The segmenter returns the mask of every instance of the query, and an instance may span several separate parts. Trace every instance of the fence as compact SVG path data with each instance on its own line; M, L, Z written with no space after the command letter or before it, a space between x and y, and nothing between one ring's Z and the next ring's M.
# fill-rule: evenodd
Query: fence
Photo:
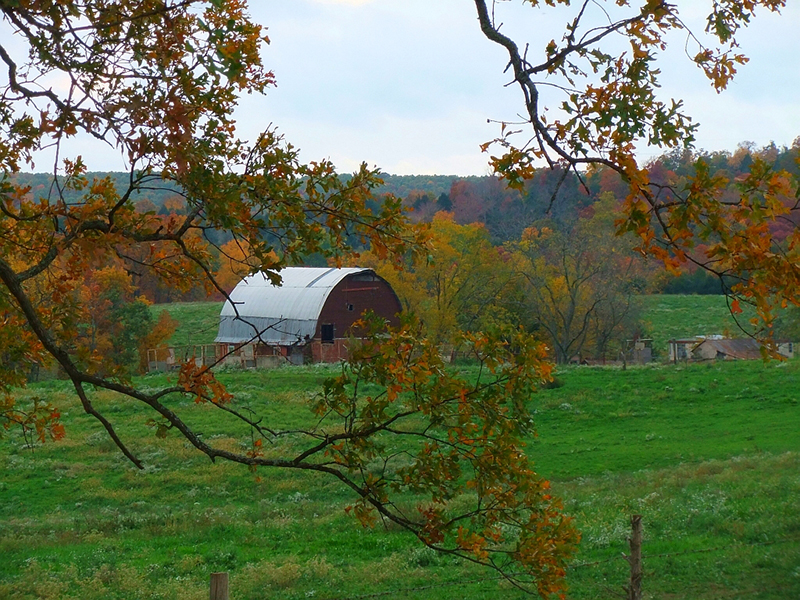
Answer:
M202 345L191 345L150 349L147 350L148 372L161 372L168 371L179 368L181 364L193 359L200 366L213 366L217 360L215 344L204 344Z
M642 553L643 539L643 524L641 515L631 515L631 534L628 540L630 554L622 554L622 558L628 562L630 574L627 584L622 586L623 593L616 595L622 600L642 600L642 592L644 580L643 560L706 553L725 549L729 546L687 550L676 552L647 555ZM438 583L410 588L401 588L361 595L326 598L325 600L370 600L380 598L399 596L436 589L460 587L473 584L503 580L504 576L493 576L455 582ZM212 573L210 584L210 600L230 600L229 596L228 573ZM607 559L590 562L576 563L568 566L569 569L592 567L619 560L619 556ZM800 537L742 544L744 546L766 546L800 541Z

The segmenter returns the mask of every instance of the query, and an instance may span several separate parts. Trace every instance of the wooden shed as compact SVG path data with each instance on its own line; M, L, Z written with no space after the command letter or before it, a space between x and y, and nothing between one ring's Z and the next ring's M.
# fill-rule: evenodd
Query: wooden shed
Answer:
M287 361L297 364L308 362L334 362L348 358L347 341L354 333L352 327L367 309L395 324L402 305L390 285L369 268L316 268L294 267L281 270L282 285L276 286L263 274L256 274L242 280L230 294L233 304L226 302L221 312L219 329L216 341L219 356L228 355L227 363L238 363L248 367L262 367Z
M762 358L761 349L762 345L757 340L750 338L730 339L726 338L722 339L709 338L702 341L693 348L692 352L694 359L707 360L715 359L718 360L757 360Z
M672 362L685 361L693 358L692 353L693 348L706 338L701 337L691 337L693 338L674 339L668 340L669 354L669 361Z

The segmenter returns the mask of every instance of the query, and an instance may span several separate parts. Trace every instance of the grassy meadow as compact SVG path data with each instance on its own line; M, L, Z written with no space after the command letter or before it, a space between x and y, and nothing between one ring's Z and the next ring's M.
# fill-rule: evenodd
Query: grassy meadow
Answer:
M157 318L161 311L165 311L179 324L170 341L170 345L177 346L212 344L216 336L219 325L219 315L223 302L186 302L184 303L158 304L150 307L152 315Z
M38 396L60 404L68 438L30 450L13 430L0 439L0 599L195 599L208 598L208 574L224 570L231 574L231 600L270 598L315 599L379 598L432 599L524 597L482 569L430 552L393 526L364 529L343 510L353 498L334 482L320 476L263 469L254 474L241 466L209 462L173 433L160 440L144 423L148 415L129 401L99 390L92 396L148 467L139 472L117 451L97 422L82 412L66 381L36 383L16 395L22 404ZM644 515L645 598L800 598L800 417L800 360L780 363L737 362L619 368L573 367L558 372L562 387L542 390L530 399L539 434L528 442L528 452L582 530L581 550L569 570L570 598L618 598L628 573L620 552L626 551L630 514ZM241 402L288 426L308 419L308 399L336 366L307 366L256 372L226 372L219 375ZM214 407L174 402L207 437L232 448L245 444L245 432L233 428ZM678 300L661 296L656 309L693 328ZM203 305L172 306L185 327L193 328L189 314L215 316ZM139 386L162 386L170 375L140 377ZM708 309L699 318L711 319Z
M755 315L753 309L746 305L742 306L743 311L737 322L731 315L725 297L718 295L650 295L640 297L642 305L642 319L645 330L653 340L654 352L658 358L665 360L668 354L668 341L672 339L705 335L728 335L732 337L741 337L745 335L739 325L747 330L749 319Z

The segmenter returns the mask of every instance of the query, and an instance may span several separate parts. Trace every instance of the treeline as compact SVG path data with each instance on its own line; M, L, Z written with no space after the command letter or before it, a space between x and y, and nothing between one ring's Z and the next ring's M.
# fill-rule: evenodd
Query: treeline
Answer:
M360 256L353 262L374 268L392 284L407 310L419 316L425 334L444 346L458 347L461 337L475 331L524 329L542 338L557 361L616 358L629 349L630 340L648 336L640 321L637 297L643 293L721 293L724 282L697 268L676 277L634 251L636 237L615 235L621 206L628 187L612 170L597 169L584 173L542 169L520 189L512 189L495 177L385 176L383 186L375 191L376 207L384 194L400 197L414 222L427 224L431 244L424 253L407 255L403 270L351 239ZM84 332L94 352L114 351L142 364L145 349L167 337L174 325L165 316L157 323L145 320L146 304L222 298L218 290L183 287L156 276L151 269L139 269L136 265L150 262L168 270L175 259L167 248L148 250L152 253L86 272L82 302L91 313L92 326ZM663 195L686 189L699 170L728 184L725 192L735 199L737 180L757 161L797 173L799 148L755 148L743 144L735 153L672 152L649 164L651 180L661 185ZM203 231L193 243L213 261L217 280L224 289L231 289L248 270L248 249L237 240L221 238L216 231ZM189 210L180 190L157 180L141 189L134 205L137 212L154 214L166 224ZM72 200L69 189L55 190L50 175L17 175L15 182L34 197L61 192L68 203ZM120 189L129 175L118 173L88 173L87 179L109 177ZM306 265L320 265L321 257L306 256ZM787 221L774 226L789 231L797 224ZM798 319L781 317L790 328Z
M399 194L410 209L415 220L428 221L438 210L452 212L456 221L461 224L480 222L486 226L493 241L498 244L517 237L530 223L546 217L561 221L574 219L581 209L593 204L606 192L621 200L627 196L627 186L613 170L598 169L578 175L573 172L565 173L557 168L539 170L534 178L526 181L523 190L510 189L495 177L451 178L449 188L443 189L438 185L445 182L442 178L430 179L429 184L409 189L412 184L426 182L424 177L386 176L386 186L378 192L393 193L402 187L406 193ZM648 167L652 182L679 190L685 188L696 173L698 161L703 161L712 177L723 177L731 182L747 173L756 158L763 160L775 170L784 170L796 176L800 175L798 146L779 148L773 144L759 149L746 142L734 152L696 152L689 150L675 150L652 161Z
M556 169L541 169L519 190L510 188L495 177L453 178L447 191L431 186L410 190L403 196L405 205L411 210L411 220L427 222L439 211L451 212L457 224L480 223L484 225L493 244L498 245L519 239L525 229L544 218L568 228L586 210L608 194L621 201L628 195L627 186L613 170L598 169L585 173L566 172ZM652 161L648 167L652 181L662 186L662 198L666 199L673 190L684 190L697 174L698 165L702 164L712 178L723 178L729 182L728 194L735 198L737 179L749 172L751 165L758 159L777 171L784 170L795 176L800 175L800 147L797 142L790 148L780 148L773 144L760 148L745 142L733 152L697 152L689 150L675 150ZM656 292L680 294L721 294L724 290L723 281L705 271L689 265L680 276L664 277ZM773 223L773 229L779 238L793 230L797 224L790 217ZM391 192L404 177L388 176L386 191Z
M577 360L615 360L629 349L629 341L646 336L639 319L638 295L656 288L660 270L652 268L646 259L631 251L635 241L632 236L614 236L619 205L613 196L607 194L568 222L545 218L526 227L518 238L494 245L486 226L480 223L458 224L452 212L436 212L430 223L430 245L425 255L409 255L403 269L399 270L388 260L366 252L359 259L359 264L372 267L392 285L407 312L415 314L426 337L445 347L459 348L464 336L479 331L494 331L508 335L522 328L546 343L552 358L561 363Z
M627 187L615 172L607 169L596 169L579 175L557 169L540 169L521 189L510 189L503 181L491 176L462 177L438 175L383 175L384 185L374 191L377 209L381 197L388 194L401 198L413 222L431 222L438 212L451 213L453 222L459 225L478 223L485 227L490 243L496 247L520 240L527 229L546 219L554 229L569 230L581 216L603 198L612 197L620 201L627 195ZM734 187L736 178L746 173L757 158L777 169L800 175L797 144L790 148L771 145L761 148L745 143L732 152L696 152L688 150L675 150L656 159L649 166L651 180L670 189L684 189L695 175L698 161L703 161L711 176L726 178ZM137 211L166 215L185 212L185 203L179 189L169 182L154 180L133 195ZM675 293L717 294L722 292L721 280L700 269L689 269L679 277L663 277L654 292ZM19 174L14 177L14 184L28 188L31 195L46 197L59 192L67 202L78 200L78 195L60 182L60 189L55 190L52 174ZM206 290L175 291L157 283L142 280L138 282L143 294L153 302L201 300L206 298ZM90 172L85 176L89 179L109 177L120 191L124 188L131 175L118 172ZM231 241L210 231L205 233L218 249ZM324 259L309 255L304 262L309 265L324 265ZM796 225L787 220L774 226L789 231ZM224 268L225 256L220 254L220 268ZM359 240L353 238L352 243L358 248Z
M78 202L82 196L82 192L73 189L66 185L63 179L55 180L51 174L45 173L17 173L12 176L11 180L16 185L30 188L30 193L37 197L50 198L60 196L67 202ZM142 210L146 209L165 213L169 211L168 201L180 196L180 189L173 182L159 180L145 189L135 190L132 195L133 201L139 203ZM110 178L114 183L119 194L126 190L131 174L123 172L89 172L85 175L88 180Z
M638 297L644 293L691 293L718 294L734 285L735 279L714 277L701 268L689 269L679 276L669 275L660 264L635 252L638 237L617 234L621 205L629 190L613 170L599 169L580 174L553 169L540 171L520 189L510 189L494 177L453 181L447 193L412 191L404 199L414 220L430 223L431 248L425 256L409 256L402 271L368 253L361 259L392 283L406 309L420 317L425 334L441 344L458 347L460 337L479 330L522 328L537 335L547 346L556 362L615 359L627 355L634 340L649 336L639 317ZM650 181L656 184L656 192L665 202L689 188L696 177L713 178L721 193L735 203L740 183L751 168L798 171L798 147L778 149L773 145L758 150L744 144L735 153L672 152L649 164ZM779 336L789 335L797 320L791 311L780 314L772 330ZM789 219L773 222L773 232L780 241L782 231L788 234L798 224ZM700 262L707 259L705 246L694 247L695 257ZM798 200L789 194L783 202L793 205ZM710 246L716 240L702 240Z

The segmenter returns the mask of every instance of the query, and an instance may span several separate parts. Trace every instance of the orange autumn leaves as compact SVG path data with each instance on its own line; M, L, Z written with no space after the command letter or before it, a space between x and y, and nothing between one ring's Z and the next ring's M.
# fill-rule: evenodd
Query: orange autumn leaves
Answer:
M733 283L730 294L756 308L764 336L770 336L776 307L800 302L800 238L795 227L788 235L776 235L776 224L793 222L800 208L797 176L764 160L754 160L746 175L734 181L709 170L702 158L695 163L693 176L677 184L652 180L647 167L639 164L636 153L646 146L678 151L692 147L697 126L679 98L662 98L659 62L675 39L684 39L680 49L701 71L716 91L722 93L748 58L740 52L738 36L759 12L778 12L786 5L784 0L697 2L692 11L705 10L706 32L690 30L678 4L649 1L584 4L563 0L558 3L575 7L563 36L548 43L543 60L537 63L533 53L519 51L528 45L505 36L499 29L501 16L489 11L485 0L474 0L485 37L506 50L516 83L524 93L524 128L502 126L499 138L483 146L486 152L492 145L502 151L490 161L497 172L518 188L532 175L531 164L545 164L579 172L600 167L615 172L628 184L628 194L618 231L635 233L640 239L639 250L662 261L669 270L700 266ZM629 43L616 46L608 42L622 34Z
M346 418L337 441L326 448L325 458L351 472L366 472L360 491L361 498L348 510L367 526L375 522L396 493L413 492L419 497L414 514L404 514L408 527L430 547L463 555L480 563L508 567L515 562L520 571L514 579L544 595L563 592L565 563L575 550L579 538L571 519L563 515L560 503L549 492L549 483L534 472L525 452L523 437L532 433L533 421L526 407L536 387L551 375L545 348L520 331L508 339L482 334L467 335L464 342L471 355L485 367L477 381L466 380L445 366L437 346L420 335L420 323L409 317L389 336L371 337L358 346L342 375L329 381L314 407L323 425L335 414ZM384 323L369 316L360 325L366 330L383 331ZM371 396L363 401L352 391L368 385ZM392 435L402 436L404 452L394 450Z

